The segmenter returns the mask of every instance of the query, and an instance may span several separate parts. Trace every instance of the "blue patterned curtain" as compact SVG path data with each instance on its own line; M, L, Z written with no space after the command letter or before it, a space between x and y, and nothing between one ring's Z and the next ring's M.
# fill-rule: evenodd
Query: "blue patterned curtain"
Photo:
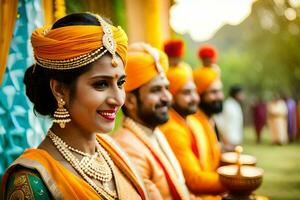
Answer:
M33 53L30 42L30 37L33 30L37 27L43 26L43 12L41 2L40 0L19 0L18 7L18 13L13 38L10 47L6 70L2 84L0 88L0 169L0 181L6 168L27 148L32 147L36 147L41 141L44 138L45 132L49 125L49 120L36 117L32 110L32 105L25 94L25 88L23 82L24 73L27 67L33 64Z

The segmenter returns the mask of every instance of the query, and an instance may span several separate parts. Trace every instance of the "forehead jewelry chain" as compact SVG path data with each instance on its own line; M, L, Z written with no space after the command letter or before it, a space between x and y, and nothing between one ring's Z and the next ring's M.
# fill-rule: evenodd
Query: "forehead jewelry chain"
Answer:
M113 173L113 169L114 165L113 162L106 151L104 149L98 142L96 143L97 151L94 155L90 155L72 147L68 145L59 137L49 129L47 136L51 139L54 145L59 151L62 155L71 165L87 182L90 185L96 190L98 194L104 196L108 199L118 199L116 191L111 191L108 184L112 179ZM72 151L78 153L84 157L80 161L70 152ZM99 187L92 179L93 178L103 183Z
M115 68L117 66L116 51L116 43L114 39L113 34L111 27L103 18L98 15L95 15L96 19L97 18L103 29L103 33L104 33L102 37L102 42L104 47L111 53L112 57L112 64Z

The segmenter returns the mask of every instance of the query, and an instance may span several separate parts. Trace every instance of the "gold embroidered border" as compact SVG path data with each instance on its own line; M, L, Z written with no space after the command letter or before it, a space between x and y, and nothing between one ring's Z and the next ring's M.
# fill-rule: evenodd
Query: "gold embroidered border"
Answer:
M52 179L50 174L48 172L41 164L36 161L30 159L24 158L19 158L12 164L14 165L18 165L16 164L32 169L36 169L40 174L44 182L54 198L55 199L59 200L63 200L64 199L63 194L59 189L57 185L53 179Z
M21 200L25 200L33 199L34 197L34 195L30 186L28 177L25 173L19 172L21 173L17 173L14 180L12 190L13 191L9 192L8 197L9 200L17 200L15 199Z

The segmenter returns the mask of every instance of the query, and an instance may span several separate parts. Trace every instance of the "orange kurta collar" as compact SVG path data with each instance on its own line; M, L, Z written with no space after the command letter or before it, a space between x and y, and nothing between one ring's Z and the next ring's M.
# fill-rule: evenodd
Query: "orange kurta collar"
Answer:
M173 109L170 109L169 114L170 115L170 119L174 120L177 124L181 126L181 128L185 129L186 132L190 133L191 137L191 147L193 152L198 159L200 159L201 152L200 151L199 145L197 143L197 139L193 130L194 129L191 129L186 120L187 119L185 119Z
M169 163L160 152L155 149L149 140L145 135L144 131L131 119L127 117L126 117L123 122L123 126L131 131L148 149L154 157L158 164L160 165L164 172L170 189L171 194L174 200L183 200L185 199L183 190L181 188L177 180L178 178L175 172L172 167Z
M179 124L184 127L188 126L187 125L186 120L181 116L180 116L172 107L169 111L170 118L174 120Z
M216 135L215 131L210 123L208 118L204 113L203 111L199 110L195 113L195 114L190 117L189 121L193 121L192 119L194 118L198 120L201 124L204 130L204 132L208 140L209 144L209 153L211 157L211 162L210 170L215 171L219 165L221 151L220 148Z
M97 138L105 149L108 151L115 165L119 168L123 170L124 175L128 178L142 198L144 200L148 199L147 193L142 181L132 165L130 160L128 158L127 160L127 155L123 155L122 150L118 148L116 143L108 136L103 136L97 135ZM116 145L113 146L111 145L112 143Z

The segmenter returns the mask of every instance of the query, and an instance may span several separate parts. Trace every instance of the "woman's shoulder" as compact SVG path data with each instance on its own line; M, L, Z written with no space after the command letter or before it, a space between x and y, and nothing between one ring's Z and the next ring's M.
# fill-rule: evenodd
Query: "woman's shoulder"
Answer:
M31 149L26 149L14 162L12 165L20 164L30 165L30 166L35 163L43 163L54 160L52 153L44 149L34 148L29 148Z
M10 172L10 175L7 181L7 182L5 190L5 199L52 199L51 195L49 191L41 177L38 171L31 169L18 165Z

